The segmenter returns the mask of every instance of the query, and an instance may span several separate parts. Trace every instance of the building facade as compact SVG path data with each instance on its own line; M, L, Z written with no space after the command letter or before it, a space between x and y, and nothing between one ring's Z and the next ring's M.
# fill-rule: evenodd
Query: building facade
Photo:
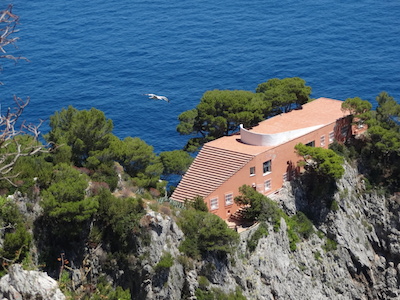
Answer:
M172 200L182 202L193 199L197 196L201 196L207 204L209 211L224 219L228 218L240 208L234 202L234 198L239 195L239 187L245 184L251 186L259 192L267 196L277 192L281 189L284 182L292 179L298 171L297 163L301 158L296 153L294 148L296 144L301 143L312 146L327 148L335 141L342 142L352 134L351 117L348 113L342 111L341 107L342 101L325 98L319 98L302 106L303 108L278 115L262 122L250 129L246 129L241 126L239 134L229 136L225 136L205 144L175 190L171 197Z

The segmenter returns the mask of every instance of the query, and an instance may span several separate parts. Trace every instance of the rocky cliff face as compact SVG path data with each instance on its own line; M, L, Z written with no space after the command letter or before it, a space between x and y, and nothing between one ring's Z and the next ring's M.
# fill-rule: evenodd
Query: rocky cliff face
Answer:
M48 276L46 273L34 271L24 271L20 265L15 264L10 267L9 273L0 279L0 299L14 300L31 299L54 300L64 300L65 297L60 290L56 281Z
M315 233L308 239L297 244L297 250L291 252L286 228L288 226L282 218L280 228L275 232L271 225L267 236L260 239L255 251L250 253L247 248L247 242L256 229L257 225L241 233L241 240L236 252L231 257L221 258L210 256L201 261L195 261L181 254L177 248L184 236L172 217L151 211L146 216L147 223L151 236L151 246L141 248L132 265L116 272L115 278L124 277L125 286L130 286L132 299L196 299L195 291L201 284L203 289L210 289L216 288L226 293L233 292L239 287L248 299L400 299L400 196L385 197L375 192L367 192L362 179L354 168L346 165L346 173L339 183L334 198L336 206L327 209L325 204L310 202L301 185L295 182L287 185L275 199L289 216L295 214L298 210L312 212L316 215ZM15 286L12 282L13 271L0 280L0 296L9 299L23 299L12 296ZM101 273L101 262L104 252L99 246L90 256L90 267L94 273ZM173 264L169 267L156 267L167 252L173 256ZM43 296L42 299L64 299L55 287L50 290L55 293L53 298ZM31 279L26 279L24 289L32 289L30 294L34 295L37 286L28 285ZM75 281L78 286L81 279L77 275Z
M299 243L295 251L290 250L286 228L286 224L282 218L280 231L275 232L270 228L268 236L261 239L255 251L250 254L246 248L247 241L256 229L256 227L241 233L241 242L235 254L226 260L210 257L200 262L183 261L176 247L184 236L171 219L152 212L152 245L147 263L143 263L146 274L142 284L144 290L143 299L195 299L194 292L198 285L199 276L207 277L209 284L208 288L218 288L226 292L233 292L239 285L247 299L399 299L400 295L399 275L400 271L400 197L385 198L375 192L367 194L362 180L354 168L347 166L345 175L339 183L339 189L333 197L338 205L334 210L326 209L316 227L319 232L307 240ZM275 199L289 215L308 206L307 196L299 185L293 184L285 187ZM153 268L163 251L170 251L176 259L174 265L162 275L155 272ZM329 247L329 241L333 241L333 247Z

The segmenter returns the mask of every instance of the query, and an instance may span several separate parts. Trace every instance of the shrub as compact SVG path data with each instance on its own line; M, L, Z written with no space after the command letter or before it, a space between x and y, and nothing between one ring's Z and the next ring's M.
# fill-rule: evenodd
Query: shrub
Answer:
M165 253L164 253L155 267L156 272L164 269L168 269L173 266L174 262L174 260L172 256L169 252Z
M263 237L269 236L268 235L268 227L266 223L265 222L261 222L258 227L256 231L255 231L247 242L247 249L251 252L253 252L256 248L258 244L258 241Z
M188 209L183 211L179 220L178 223L185 235L185 240L182 241L179 249L190 257L196 258L209 252L214 252L220 254L224 254L231 253L233 245L237 243L239 239L238 233L230 229L224 221L216 215L192 209Z
M329 238L327 238L324 246L322 247L326 253L327 252L332 251L337 249L337 242Z

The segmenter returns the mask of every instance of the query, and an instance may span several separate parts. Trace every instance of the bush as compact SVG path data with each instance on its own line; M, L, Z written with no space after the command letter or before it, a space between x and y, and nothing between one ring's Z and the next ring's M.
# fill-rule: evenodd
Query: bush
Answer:
M29 248L32 238L26 227L25 222L15 203L0 196L0 223L4 228L0 233L2 236L3 241L2 246L0 249L0 260L2 268L11 261L14 263L23 261L27 256L29 252Z
M174 260L171 254L167 252L168 253L164 253L155 267L155 271L158 272L161 270L166 269L168 269L173 266L174 262Z
M327 252L332 251L337 249L337 242L329 238L327 238L327 239L324 246L322 247L326 253Z
M256 231L255 231L247 242L247 249L251 252L253 252L256 248L258 244L258 241L262 238L268 236L268 227L266 223L265 222L261 222L258 227Z
M239 237L238 233L230 229L224 221L216 215L192 209L188 209L183 211L179 220L178 223L185 235L185 240L183 240L179 248L184 253L191 257L196 258L209 252L212 252L224 255L233 251L232 247L239 241Z

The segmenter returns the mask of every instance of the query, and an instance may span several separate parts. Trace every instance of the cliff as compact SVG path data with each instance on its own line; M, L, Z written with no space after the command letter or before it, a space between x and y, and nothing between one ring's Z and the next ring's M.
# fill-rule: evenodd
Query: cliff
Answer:
M172 299L193 298L195 289L203 284L203 288L211 290L217 288L227 293L235 291L238 286L248 299L398 299L400 295L399 277L400 267L400 234L399 229L400 197L394 196L388 198L374 191L370 192L366 191L363 181L355 169L347 165L345 174L338 184L338 190L333 197L338 205L335 209L321 209L321 205L315 205L320 217L315 228L316 232L308 240L304 240L297 245L297 250L291 251L286 230L288 226L282 218L280 228L276 233L270 225L268 236L261 238L254 252L250 253L247 249L247 241L257 228L257 226L241 233L241 242L234 255L225 260L210 256L202 261L191 264L179 257L177 246L183 236L171 218L152 213L152 243L149 259L145 265L147 271L142 284L147 293L142 299ZM275 199L288 214L293 214L299 209L304 210L310 205L301 185L294 183L285 187ZM154 271L151 266L156 264L163 250L171 251L175 258L175 264L162 277Z
M185 238L172 215L149 210L145 218L151 238L150 246L141 245L137 257L132 257L130 264L123 269L116 269L110 281L117 281L130 288L132 299L196 299L195 292L199 287L204 291L210 291L228 294L240 290L247 299L398 299L400 295L399 277L400 271L400 197L396 195L388 197L375 191L367 191L362 178L354 168L346 164L346 172L338 184L338 189L333 196L335 205L328 207L324 200L311 202L299 181L288 183L274 199L288 215L294 215L299 209L315 216L314 225L315 232L309 238L298 243L296 251L291 250L287 229L288 225L282 217L278 231L269 226L268 235L261 238L253 252L249 251L247 245L249 239L257 229L258 224L240 233L240 242L235 252L226 258L210 255L199 261L188 258L178 250L180 242ZM103 246L99 245L88 253L85 267L93 270L93 275L102 273L102 261L106 255ZM13 284L14 271L0 279L0 294L5 299L14 299L9 291ZM84 278L76 271L73 276L74 284L78 287L83 284ZM167 253L171 255L173 261L170 265L160 264ZM25 280L25 289L32 289L31 295L35 295L35 287L29 284L30 280ZM40 299L57 299L52 296L43 295Z

